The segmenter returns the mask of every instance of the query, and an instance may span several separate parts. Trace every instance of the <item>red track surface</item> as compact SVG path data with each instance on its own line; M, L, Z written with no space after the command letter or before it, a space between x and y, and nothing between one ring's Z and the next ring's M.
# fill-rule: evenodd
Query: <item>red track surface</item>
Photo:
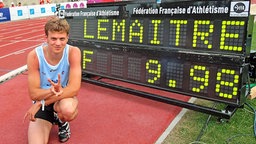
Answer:
M71 139L66 143L73 144L132 144L150 144L154 143L182 109L179 107L169 105L124 93L83 82L79 95L79 114L76 120L71 123L71 130L72 134ZM26 111L31 105L31 101L28 96L27 87L27 75L24 73L0 85L0 103L1 107L0 112L0 133L1 143L10 144L27 144L27 133L28 121L23 122L23 117ZM1 23L0 36L0 76L10 71L20 67L26 64L26 57L28 52L37 46L44 42L44 35L43 28L46 18L42 18L15 22ZM107 80L112 83L161 95L169 97L173 97L188 101L189 97L179 95L128 84L115 81ZM50 144L54 144L58 143L57 134L57 127L54 127L50 137Z
M44 42L44 34L43 29L46 18L43 19L27 20L12 22L1 23L0 26L1 26L0 33L0 75L2 75L12 70L22 66L26 64L26 57L28 52L43 42Z

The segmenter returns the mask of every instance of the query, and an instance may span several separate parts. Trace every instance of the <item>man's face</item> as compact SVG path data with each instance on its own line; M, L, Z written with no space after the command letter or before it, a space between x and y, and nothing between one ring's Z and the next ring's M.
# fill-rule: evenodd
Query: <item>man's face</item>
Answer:
M54 53L58 53L62 52L66 45L68 41L68 37L67 33L63 32L53 32L49 31L48 34L47 38L46 36L47 40L48 46Z

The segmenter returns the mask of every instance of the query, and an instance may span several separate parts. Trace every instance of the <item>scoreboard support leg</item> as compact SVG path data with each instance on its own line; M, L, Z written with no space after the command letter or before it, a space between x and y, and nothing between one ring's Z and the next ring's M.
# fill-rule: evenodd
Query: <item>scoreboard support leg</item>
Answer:
M90 78L86 77L82 77L82 80L85 82L109 88L134 95L135 96L137 96L149 99L160 102L164 103L181 107L204 113L216 116L220 119L230 119L237 109L238 107L228 105L225 109L226 110L221 110L210 107L208 107L192 103L186 102L179 100L162 96L137 90L120 86L104 82Z

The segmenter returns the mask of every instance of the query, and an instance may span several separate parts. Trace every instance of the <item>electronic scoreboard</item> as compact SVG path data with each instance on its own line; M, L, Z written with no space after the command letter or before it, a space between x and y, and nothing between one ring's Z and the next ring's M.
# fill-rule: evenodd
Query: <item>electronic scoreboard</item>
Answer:
M205 1L175 1L169 0L161 3L132 1L92 5L87 5L87 8L81 9L66 9L65 16L71 27L69 39L69 43L77 46L81 49L82 55L82 69L83 73L95 75L124 81L181 94L213 101L221 102L236 107L243 105L246 97L246 85L248 81L248 63L247 59L250 54L250 47L246 46L247 30L250 4L250 0L238 1L227 0Z

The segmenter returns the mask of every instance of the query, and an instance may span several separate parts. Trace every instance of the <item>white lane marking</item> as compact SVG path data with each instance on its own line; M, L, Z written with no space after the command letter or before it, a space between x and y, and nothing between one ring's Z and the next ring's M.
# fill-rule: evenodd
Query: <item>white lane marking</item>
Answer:
M16 37L13 39L22 39L24 37Z
M34 45L20 50L10 53L6 55L0 56L0 59L2 59L12 55L16 55L24 53L25 51L36 47L40 45L41 44L36 44L38 45Z
M39 37L42 37L44 35L36 35L38 36L31 37L27 39L18 41L17 40L11 43L3 44L5 45L0 45L0 48L3 47L16 43L23 41L29 41L27 40Z
M170 124L167 128L158 139L155 143L155 144L159 144L163 143L163 142L165 139L177 124L188 110L189 109L182 108L181 112L180 112ZM197 99L193 97L187 102L194 103L194 101Z
M35 30L37 31L33 31L25 33L18 34L10 36L4 37L2 40L10 38L13 38L13 36L15 40L18 36L26 35L24 34L30 34L35 32L39 32L41 30ZM29 37L28 39L30 39Z

